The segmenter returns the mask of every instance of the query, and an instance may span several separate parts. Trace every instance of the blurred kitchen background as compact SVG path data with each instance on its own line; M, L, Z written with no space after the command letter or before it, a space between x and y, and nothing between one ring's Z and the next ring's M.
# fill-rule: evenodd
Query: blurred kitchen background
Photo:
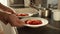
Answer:
M8 6L12 8L18 13L20 13L20 11L25 11L23 12L30 11L28 12L34 11L38 11L43 9L43 8L47 9L45 8L49 9L54 10L60 9L60 0L0 0L0 2L6 6ZM11 27L8 23L8 25L3 24L0 20L2 26L3 26L4 33L7 34L17 34L17 31L15 27ZM60 13L59 12L59 14L60 14ZM50 15L50 17L51 17L51 16ZM58 19L59 19L59 18L58 17Z
M32 5L37 6L35 7L39 7L42 8L40 7L48 8L46 7L50 6L50 8L57 8L58 4L58 0L9 0L8 3L9 6L15 8L22 8L20 7L24 8L22 7L28 7Z

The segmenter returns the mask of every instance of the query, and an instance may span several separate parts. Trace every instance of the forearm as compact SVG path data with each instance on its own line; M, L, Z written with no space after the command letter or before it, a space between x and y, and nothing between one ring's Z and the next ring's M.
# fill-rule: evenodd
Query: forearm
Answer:
M5 6L4 5L0 3L0 9L6 12L11 12L12 14L16 13L9 7Z
M5 11L6 10L8 9L3 5L0 3L0 9Z
M4 24L8 24L8 20L7 19L9 14L8 14L4 12L0 11L0 19Z

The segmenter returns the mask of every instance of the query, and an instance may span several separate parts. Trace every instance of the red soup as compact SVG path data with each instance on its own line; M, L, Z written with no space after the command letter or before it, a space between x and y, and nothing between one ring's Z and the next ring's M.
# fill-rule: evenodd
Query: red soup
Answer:
M17 16L28 16L28 14L17 14Z
M33 20L26 20L25 23L28 24L33 25L37 25L42 24L42 21L40 20L35 20L31 19Z

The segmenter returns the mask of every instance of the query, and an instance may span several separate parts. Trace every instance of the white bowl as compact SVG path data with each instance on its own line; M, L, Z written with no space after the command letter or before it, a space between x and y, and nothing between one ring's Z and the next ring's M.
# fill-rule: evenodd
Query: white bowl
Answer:
M28 16L17 16L20 17L30 17L34 14L28 13L19 13L22 14L28 14Z
M35 19L40 20L42 21L42 24L36 25L24 24L24 26L33 27L34 28L44 26L48 24L48 20L38 17L31 17L27 18L23 18L22 20L24 21L33 19L37 20Z

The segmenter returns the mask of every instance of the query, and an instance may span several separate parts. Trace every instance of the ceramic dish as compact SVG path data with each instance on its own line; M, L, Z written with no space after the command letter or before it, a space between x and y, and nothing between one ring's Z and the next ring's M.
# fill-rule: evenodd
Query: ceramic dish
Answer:
M48 24L48 20L44 19L45 18L35 17L28 17L30 18L26 18L20 19L24 21L28 20L32 20L33 19L42 21L42 24L35 25L25 24L24 25L24 26L33 27L34 28L44 26Z

